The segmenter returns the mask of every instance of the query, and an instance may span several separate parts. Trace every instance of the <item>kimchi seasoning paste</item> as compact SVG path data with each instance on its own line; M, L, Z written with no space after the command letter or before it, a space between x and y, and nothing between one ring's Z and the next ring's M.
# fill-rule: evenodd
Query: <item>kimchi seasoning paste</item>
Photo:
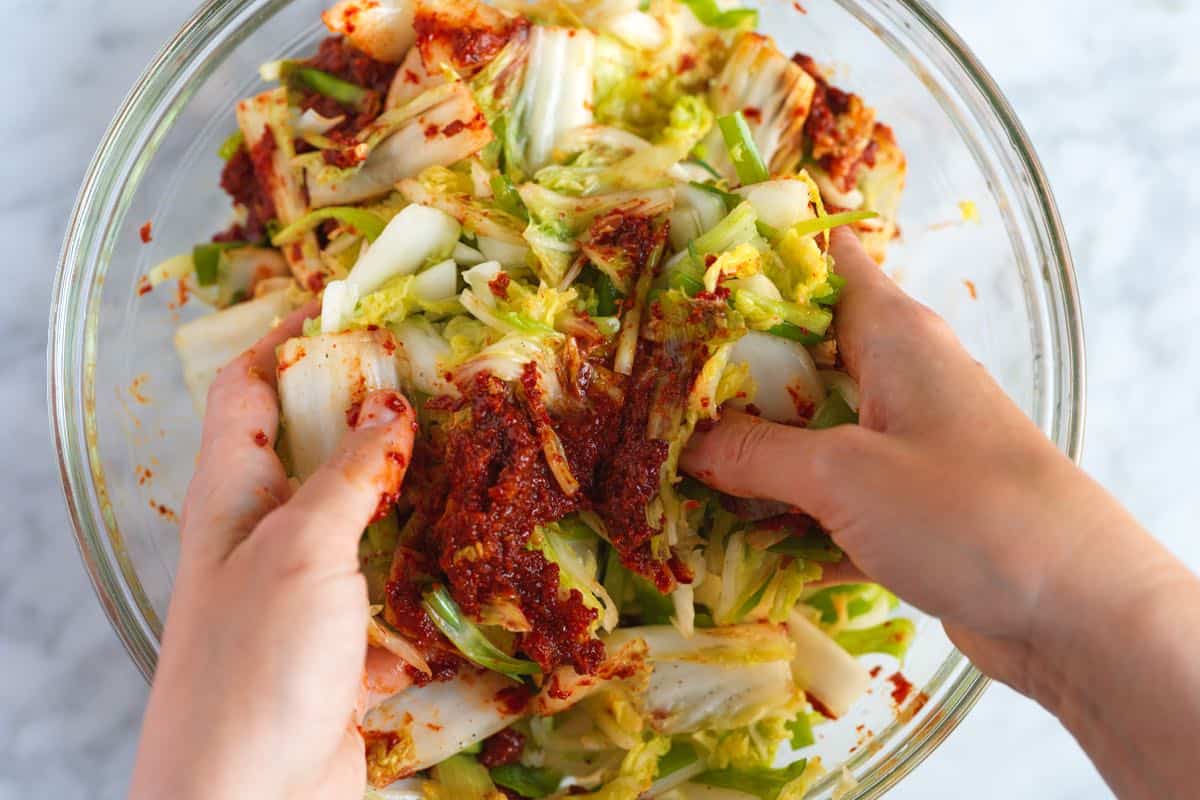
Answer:
M881 126L875 122L874 111L857 95L843 91L831 85L815 61L808 55L797 53L791 59L813 78L816 85L808 117L805 122L804 133L811 144L813 157L841 191L851 191L857 184L859 175L865 167L874 165L877 147L871 139L874 131Z
M468 615L477 616L487 603L496 601L515 603L527 619L529 630L518 634L518 648L547 671L561 663L571 663L581 675L593 672L604 656L603 645L589 634L597 612L585 605L579 591L560 592L558 566L527 545L534 527L559 519L578 508L579 500L566 497L548 470L533 421L515 401L509 387L485 373L469 387L470 419L446 432L445 471L452 477L443 511L429 533L438 550L438 565L447 578L454 597Z
M299 94L299 107L304 110L310 110L327 118L345 117L340 123L325 133L331 138L351 145L354 135L373 122L383 110L384 97L397 69L397 65L375 60L340 37L327 37L320 45L316 55L304 62L305 66L322 71L363 88L367 93L362 101L353 106L343 104L306 86L293 87ZM326 162L343 167L352 166L360 161L339 148L323 151ZM308 146L300 146L297 150L305 150Z
M520 732L511 728L507 728L486 739L483 744L482 750L478 758L480 764L489 769L519 762L524 746L525 738Z
M251 152L244 145L226 162L221 174L220 185L236 204L246 208L246 218L243 223L234 225L213 237L213 241L255 241L263 237L266 223L276 217L276 210L268 187L261 183L255 170L256 159L252 157ZM265 156L268 160L275 147L275 138L268 133L255 147L260 162Z

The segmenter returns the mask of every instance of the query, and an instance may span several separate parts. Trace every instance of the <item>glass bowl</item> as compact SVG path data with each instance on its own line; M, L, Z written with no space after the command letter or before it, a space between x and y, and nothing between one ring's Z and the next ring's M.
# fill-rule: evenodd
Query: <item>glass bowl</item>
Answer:
M321 0L217 0L202 7L150 65L115 117L81 189L62 252L51 317L49 399L65 491L82 557L110 619L139 669L151 676L178 553L176 514L193 467L200 427L173 351L172 332L179 320L202 313L162 288L140 297L138 280L155 264L225 226L229 201L218 188L218 145L233 129L235 100L255 92L259 63L313 48L321 35ZM914 295L945 316L975 355L1062 450L1078 459L1083 425L1083 351L1078 301L1066 239L1044 174L1019 123L994 83L945 22L919 0L802 0L805 7L776 0L762 5L762 26L787 53L799 49L836 68L836 84L862 94L894 129L909 159L909 180L901 216L903 239L894 246L886 268ZM821 726L815 750L831 770L812 796L829 797L843 764L859 783L849 798L877 798L922 760L961 720L986 687L986 680L952 647L936 621L919 618L919 632L903 672L922 691L897 712L882 676L864 703L836 724ZM138 228L153 221L153 242L142 243ZM936 579L938 564L932 554L929 575Z

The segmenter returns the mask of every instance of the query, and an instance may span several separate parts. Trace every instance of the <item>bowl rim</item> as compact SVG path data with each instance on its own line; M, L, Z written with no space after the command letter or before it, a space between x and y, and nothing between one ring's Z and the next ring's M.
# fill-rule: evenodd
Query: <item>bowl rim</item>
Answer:
M97 293L88 288L81 296L80 267L97 234L88 234L86 222L105 202L111 203L110 184L129 178L122 165L137 173L140 165L128 162L141 143L130 123L144 116L138 112L171 93L180 76L168 68L173 62L197 69L214 54L204 41L212 30L256 29L255 21L272 15L291 0L206 0L156 54L125 97L90 162L63 239L52 296L47 353L47 405L59 466L59 476L79 553L97 597L119 639L145 679L151 681L157 654L154 642L162 628L155 611L119 577L132 572L107 496L95 438L93 383ZM1081 459L1086 412L1085 352L1082 313L1073 261L1066 234L1047 176L1024 128L998 85L957 33L925 0L882 0L909 13L950 59L1008 134L1017 164L1029 181L1038 220L1046 225L1042 235L1059 282L1054 336L1067 368L1058 375L1066 402L1054 411L1055 442L1076 464ZM946 713L928 721L903 745L884 774L851 795L860 800L882 796L931 754L968 714L991 681L970 664L942 702ZM70 326L70 310L89 300L84 326ZM143 614L141 620L129 611L135 607ZM70 459L76 453L86 453L86 459ZM843 8L854 0L835 0ZM945 663L962 654L955 650Z

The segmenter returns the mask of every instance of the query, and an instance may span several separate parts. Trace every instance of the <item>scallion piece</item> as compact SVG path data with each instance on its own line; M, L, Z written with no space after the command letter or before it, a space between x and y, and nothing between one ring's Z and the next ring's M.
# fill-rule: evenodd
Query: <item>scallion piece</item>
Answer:
M461 609L444 586L439 585L424 595L422 606L435 625L459 650L465 657L481 667L500 673L519 681L521 676L540 673L540 668L534 662L509 656L493 644L476 625L466 618Z
M596 316L609 317L616 315L621 297L612 281L605 273L597 271L597 276L595 282L595 288L597 301Z
M193 263L197 284L207 286L217 283L219 275L219 260L222 253L227 250L251 246L251 242L233 241L231 242L219 242L196 245L193 249Z
M691 160L711 175L716 180L720 180L723 178L720 174L713 166L703 159L693 154L690 158Z
M790 734L790 745L795 750L815 744L815 737L813 733L811 722L807 713L801 712L791 721L785 725Z
M738 111L732 114L721 116L716 120L739 181L744 186L769 180L769 173L754 141L748 125L742 113Z
M758 15L757 10L744 8L721 10L716 0L684 0L685 5L689 7L696 18L703 24L709 27L724 29L739 27L743 25L749 28L756 27Z
M240 150L244 143L244 135L239 129L230 134L222 143L217 151L217 155L224 161L228 161Z
M767 332L773 335L803 344L808 345L813 345L818 343L823 340L823 336L816 334L790 322L785 322L770 328Z
M908 618L895 618L873 627L859 630L843 630L834 637L839 646L852 655L864 655L868 653L881 653L890 655L899 660L903 659L916 635L915 624Z
M756 228L760 235L769 240L773 241L779 238L780 234L779 230L759 220L760 221L756 221Z
M793 534L768 548L768 552L819 563L840 563L844 557L843 551L834 544L826 533L819 537L810 534Z
M303 235L327 220L333 219L353 228L371 244L383 233L386 223L379 215L361 208L348 206L331 206L312 211L280 230L271 237L271 244L277 247L299 240Z
M818 233L852 223L875 218L879 216L875 211L857 210L828 215L797 223L792 229L797 235L804 236Z
M300 67L288 71L286 78L290 85L305 87L347 106L361 110L370 95L369 90L339 78L326 72L309 67Z
M704 182L690 181L689 185L695 188L718 197L724 202L727 212L738 206L744 200L740 196L722 189L713 183Z

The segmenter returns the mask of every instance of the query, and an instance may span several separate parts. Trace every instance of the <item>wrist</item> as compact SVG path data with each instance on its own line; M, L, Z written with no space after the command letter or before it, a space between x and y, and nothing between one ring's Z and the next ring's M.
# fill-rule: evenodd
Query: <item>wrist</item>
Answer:
M1078 519L1074 545L1064 548L1055 561L1047 565L1036 601L1029 640L1029 695L1066 722L1080 709L1100 700L1095 673L1128 649L1131 633L1146 625L1153 609L1166 607L1170 600L1162 597L1164 579L1179 570L1181 566L1106 493L1084 476L1080 475L1084 491L1074 497L1078 502L1060 510L1060 519Z

